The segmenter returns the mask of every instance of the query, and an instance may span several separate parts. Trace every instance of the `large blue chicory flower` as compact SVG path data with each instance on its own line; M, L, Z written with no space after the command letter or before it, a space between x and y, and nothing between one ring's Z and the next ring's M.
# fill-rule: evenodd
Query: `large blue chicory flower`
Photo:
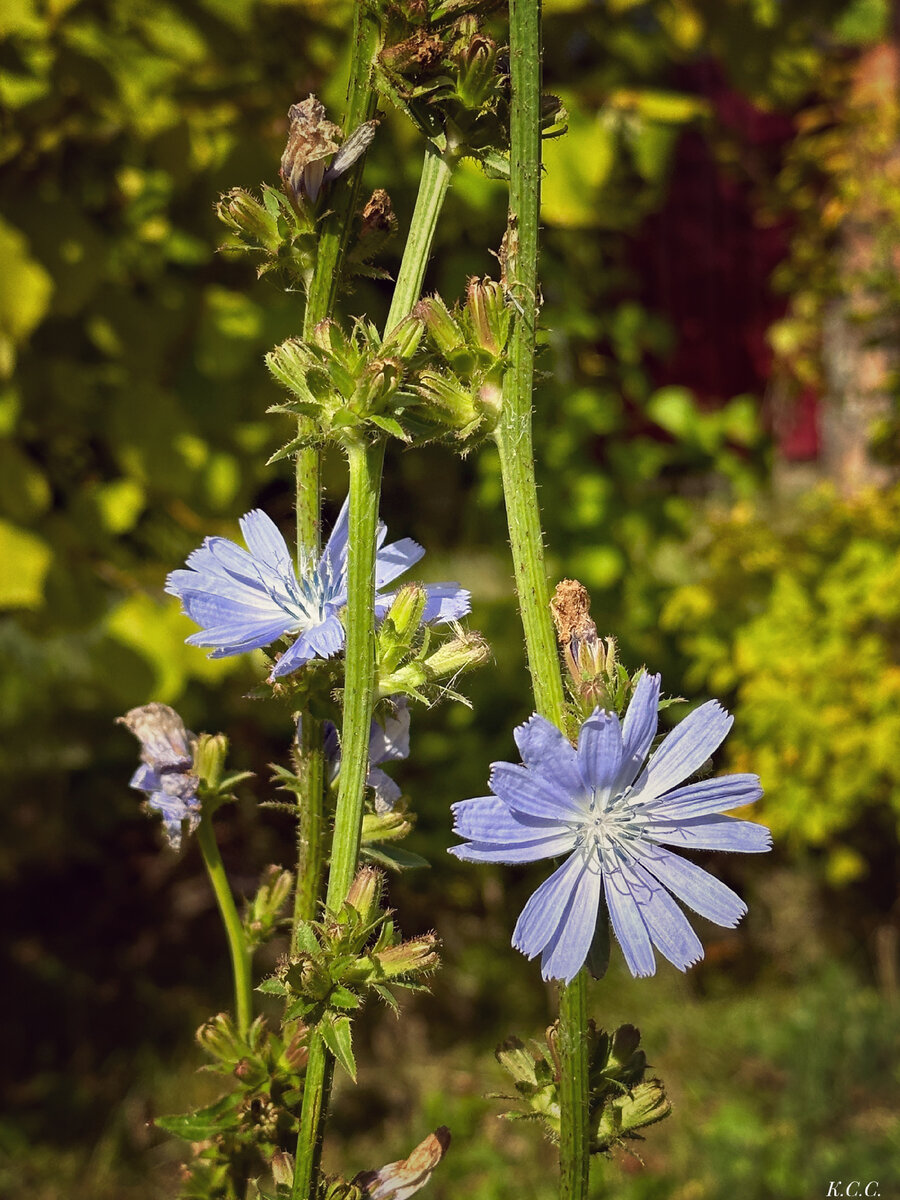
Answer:
M383 723L373 718L370 728L369 751L369 767L365 784L374 791L375 811L381 814L390 812L401 797L401 788L381 768L382 763L406 759L409 755L410 714L406 696L392 697L393 712L384 718ZM326 720L323 725L323 744L328 773L329 783L333 783L339 775L342 755L338 730L333 722ZM298 742L301 738L302 715L298 720Z
M348 508L346 501L318 563L305 564L298 579L286 542L272 520L259 509L245 514L239 522L248 550L223 537L210 537L188 557L187 568L171 572L165 590L180 598L185 612L202 630L186 639L188 644L212 648L211 658L234 655L270 645L283 636L296 635L296 640L280 658L271 673L274 678L288 675L315 657L328 658L344 648L345 632L338 613L347 603L347 562ZM375 615L380 619L386 614L394 597L380 592L423 557L424 549L409 537L385 546L386 527L379 522L377 539ZM461 618L469 611L469 593L453 582L427 585L424 622L447 622Z
M199 780L193 769L195 736L186 729L183 721L176 711L166 704L151 703L131 710L118 720L139 739L141 746L141 764L130 779L130 786L145 793L147 806L162 817L167 841L176 850L180 848L183 822L188 822L188 832L193 832L200 820L200 802L197 796Z
M470 842L450 849L458 858L475 862L523 863L565 855L565 860L529 899L514 930L513 945L531 959L540 954L543 978L571 981L586 961L595 932L601 900L605 896L611 923L633 976L655 974L654 946L681 971L703 958L702 945L670 892L699 914L724 927L734 927L747 910L742 900L717 878L665 847L762 852L772 847L768 829L722 813L752 803L763 794L756 774L725 775L679 786L700 768L726 737L733 720L715 700L700 706L671 731L645 765L657 729L660 677L642 674L623 722L598 707L582 725L576 749L553 724L535 714L514 732L524 765L493 763L489 786L495 794L454 804L455 831Z

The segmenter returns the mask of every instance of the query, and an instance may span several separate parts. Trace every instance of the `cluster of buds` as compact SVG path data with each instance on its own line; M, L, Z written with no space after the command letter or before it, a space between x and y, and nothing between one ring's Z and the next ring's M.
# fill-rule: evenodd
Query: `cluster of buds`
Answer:
M466 5L417 3L413 1L387 7L384 44L376 64L378 86L442 152L469 154L489 160L495 156L500 159L508 141L508 77L504 57L495 41L484 31L480 18L471 12L458 13Z
M443 696L463 700L451 687L453 681L465 672L485 664L490 659L490 648L482 636L457 624L450 625L451 637L445 638L432 626L422 623L428 596L421 585L410 583L399 590L378 630L376 646L376 695L378 699L402 695L430 703Z
M638 1131L665 1118L671 1107L660 1079L646 1077L648 1066L645 1053L640 1047L640 1033L633 1025L623 1025L610 1034L589 1021L588 1026L590 1142L591 1153L607 1153L629 1140L642 1140ZM547 1030L546 1048L534 1042L529 1050L518 1038L511 1038L497 1050L496 1057L515 1082L516 1096L498 1098L518 1100L524 1107L502 1114L507 1120L539 1119L551 1141L558 1144L560 1133L560 1102L559 1089L562 1070L558 1047L559 1029L557 1022Z
M499 46L485 29L482 17L472 10L482 6L467 0L391 0L382 8L383 45L376 62L377 85L445 155L475 157L491 177L509 178L509 75L507 47ZM546 96L542 108L542 135L556 136L565 130L565 112L557 97Z
M492 280L471 278L468 285L465 304L455 306L453 313L436 294L420 302L414 312L427 328L429 337L442 361L440 369L427 367L419 371L415 387L427 405L428 419L468 448L495 429L501 411L503 378L508 365L507 348L511 324L511 312L501 285Z
M422 322L410 316L398 324L383 340L372 323L357 319L348 335L337 322L328 319L316 326L310 340L290 339L270 352L265 359L273 376L292 394L292 398L268 410L310 417L315 423L320 436L340 442L367 433L388 434L410 440L401 423L408 407L421 403L417 395L408 388L409 362L418 347L422 332ZM291 455L301 443L297 438L277 452L272 461Z
M323 104L312 94L307 99L290 107L288 140L281 161L281 190L263 184L260 198L239 187L223 195L216 209L219 217L231 232L234 241L225 249L253 253L261 258L258 275L279 272L290 286L307 286L315 265L317 239L316 224L322 198L332 184L358 161L373 139L378 121L363 122L343 143L341 129L327 119ZM375 238L366 246L361 258L370 258L385 240ZM375 222L376 227L389 230L392 219L386 215ZM385 212L384 199L376 207ZM364 213L363 232L368 228Z
M373 867L361 868L339 913L328 913L322 921L302 923L297 927L294 953L281 964L276 974L263 982L260 991L286 999L285 1022L300 1021L320 1039L353 1079L356 1075L350 1013L359 1009L370 994L375 994L396 1010L398 1002L391 989L424 990L423 978L435 970L439 961L437 940L433 933L402 941L388 912L382 906L383 875Z
M299 1105L302 1095L302 1078L308 1057L308 1030L294 1022L284 1039L268 1030L263 1017L258 1017L245 1033L240 1033L229 1015L219 1014L197 1030L197 1041L212 1061L208 1069L231 1079L234 1089L211 1105L185 1114L158 1118L156 1124L167 1131L195 1144L196 1154L188 1169L186 1195L220 1195L215 1186L228 1176L229 1164L241 1159L255 1173L260 1173L280 1149L296 1140Z
M602 638L598 636L596 626L590 615L590 595L579 581L566 579L558 584L551 602L551 609L568 677L567 683L579 724L598 707L622 716L627 708L642 669L631 675L619 660L615 637Z

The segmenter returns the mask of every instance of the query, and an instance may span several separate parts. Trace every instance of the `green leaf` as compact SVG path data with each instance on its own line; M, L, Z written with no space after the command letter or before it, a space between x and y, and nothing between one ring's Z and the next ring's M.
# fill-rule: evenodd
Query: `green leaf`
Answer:
M414 853L395 846L382 843L373 843L362 847L361 852L362 856L391 869L399 871L416 868L430 867L428 860Z
M349 1075L355 1083L357 1078L357 1070L352 1048L352 1031L350 1018L345 1016L327 1017L316 1027L326 1047Z
M0 273L0 377L11 376L15 364L16 350L43 318L48 308L53 288L51 277L45 269L29 255L27 240L16 228L0 220L0 259L3 263L3 269Z
M237 1109L241 1102L241 1095L232 1092L210 1106L185 1114L160 1117L155 1120L155 1124L164 1131L192 1142L206 1140L225 1130L235 1130L238 1126Z
M40 607L44 598L44 583L52 561L52 551L44 541L31 532L0 519L0 562L4 563L0 581L0 609L18 608L35 609Z

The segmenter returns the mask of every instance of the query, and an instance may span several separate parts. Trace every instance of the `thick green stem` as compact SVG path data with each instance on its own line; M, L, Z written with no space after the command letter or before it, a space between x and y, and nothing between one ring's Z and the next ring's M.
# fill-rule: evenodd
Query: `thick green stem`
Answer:
M319 1166L321 1155L328 1101L330 1094L334 1061L319 1037L314 1035L311 1039L309 1056L304 1079L304 1088L291 1200L317 1200Z
M536 323L538 307L537 259L540 198L540 107L541 103L540 0L510 0L511 128L509 233L507 239L507 285L516 305L510 351L511 363L504 382L503 411L496 435L499 452L516 582L537 711L564 730L565 704L557 647L549 604L549 588L543 554L543 542L533 463L532 403ZM560 1200L587 1200L589 1172L589 1087L586 1030L586 973L583 969L560 994L561 1114L560 1163Z
M197 836L205 866L216 898L226 932L231 958L234 983L237 1027L242 1034L246 1032L252 1020L251 956L247 943L209 817L203 816L198 827Z
M419 299L438 220L449 185L453 167L452 158L440 153L432 143L427 142L416 204L384 331L389 333L412 309Z
M384 451L384 441L369 445L360 441L348 445L350 480L348 546L348 604L346 618L345 682L341 769L326 902L327 909L340 909L358 865L375 677L374 577L377 527ZM451 168L446 160L430 148L426 153L417 201L386 327L388 331L417 303L440 210L447 192ZM307 1066L291 1200L316 1200L320 1159L334 1063L319 1037L312 1037Z
M310 920L316 915L319 888L324 862L324 761L321 723L305 714L302 751L304 788L298 799L299 808L297 881L295 895L294 930L299 920ZM331 315L334 307L343 259L360 195L364 160L360 161L331 193L331 208L320 224L315 267L308 292L303 325L303 338L309 339L316 325ZM379 25L366 4L360 2L355 6L347 105L344 121L345 137L375 113L376 95L372 87L372 68L379 41ZM300 568L319 554L320 546L321 498L321 457L319 447L312 445L301 448L295 457L295 491L297 554ZM298 419L298 437L314 433L313 423L307 418Z
M385 440L379 439L376 443L352 442L347 447L349 466L348 589L344 703L342 729L341 764L326 905L332 912L340 909L356 871L359 853L375 680L375 615L374 611L376 540Z

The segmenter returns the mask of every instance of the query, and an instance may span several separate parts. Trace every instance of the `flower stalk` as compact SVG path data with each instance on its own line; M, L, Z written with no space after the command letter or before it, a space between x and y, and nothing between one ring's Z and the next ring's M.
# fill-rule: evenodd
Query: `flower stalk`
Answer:
M537 272L541 158L540 149L541 98L540 0L510 0L511 124L509 225L506 242L508 290L517 308L510 343L511 365L505 376L502 413L495 435L499 453L518 597L537 712L565 731L565 700L550 606L550 594L543 554L543 539L535 479L532 431L532 403L537 309ZM560 1135L560 1200L586 1200L589 1174L589 1067L587 1049L586 973L583 969L560 993L561 1120Z
M203 815L196 832L203 859L217 902L225 930L231 958L235 995L236 1022L239 1033L246 1034L252 1019L251 955L248 948L242 924L234 900L209 816Z
M302 749L304 791L299 795L298 854L294 917L294 938L300 921L315 917L324 862L324 759L321 722L306 714ZM336 191L333 210L322 220L314 270L309 286L303 324L303 338L309 339L315 326L332 314L352 216L359 203L363 166L362 159L352 170L344 186ZM365 3L355 4L348 100L344 121L345 137L375 113L376 96L371 84L373 63L379 40L378 22ZM320 546L321 502L321 450L317 445L301 446L295 457L295 496L298 563L315 558ZM309 418L299 417L298 435L309 433L313 425Z
M375 697L375 620L374 615L376 538L385 442L382 438L373 443L350 441L347 446L350 480L349 498L347 638L341 770L325 908L335 912L341 907L352 882L358 862L368 761L369 732ZM385 329L389 332L412 308L418 300L438 219L449 184L451 163L428 145L417 200ZM315 1200L334 1060L319 1037L311 1042L305 1080L293 1184L291 1200Z

